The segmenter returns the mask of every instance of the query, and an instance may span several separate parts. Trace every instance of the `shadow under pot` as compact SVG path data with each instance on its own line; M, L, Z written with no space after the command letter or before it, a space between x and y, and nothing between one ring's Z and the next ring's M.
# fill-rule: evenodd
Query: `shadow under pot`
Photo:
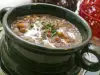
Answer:
M89 42L91 38L91 30L87 23L79 16L75 14L71 11L62 7L56 6L56 5L41 3L35 3L31 4L23 5L12 8L5 8L0 11L0 17L2 24L4 28L5 33L1 41L2 41L0 45L1 55L1 62L2 64L11 75L50 75L72 75L76 70L80 70L80 68L83 68L89 71L96 71L100 69L100 53L99 48L96 47L91 45ZM82 36L82 41L81 43L71 47L67 49L58 49L48 48L36 45L22 39L12 32L11 27L12 22L18 17L26 15L30 15L31 14L48 14L56 16L62 18L66 19L76 26L79 30ZM90 58L88 57L91 56ZM74 67L74 71L73 69Z

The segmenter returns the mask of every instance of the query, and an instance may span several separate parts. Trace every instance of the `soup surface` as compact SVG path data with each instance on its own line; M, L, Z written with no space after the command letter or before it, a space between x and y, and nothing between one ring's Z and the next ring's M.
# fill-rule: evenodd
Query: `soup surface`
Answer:
M41 45L45 47L54 48L69 48L70 46L78 44L82 42L82 37L79 31L75 26L75 25L72 24L68 21L64 19L56 17L57 16L54 16L46 14L35 14L31 15L28 15L20 17L17 17L15 21L12 23L11 28L13 32L23 39L27 40L28 41L37 45Z

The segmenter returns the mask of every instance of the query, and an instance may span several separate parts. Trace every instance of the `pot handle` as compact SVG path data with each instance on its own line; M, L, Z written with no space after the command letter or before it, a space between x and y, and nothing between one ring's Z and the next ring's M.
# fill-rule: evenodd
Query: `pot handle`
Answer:
M89 71L96 71L100 70L100 47L95 45L91 43L90 43L86 46L80 51L76 53L76 59L75 57L76 61L76 64L84 69L88 70Z
M11 7L7 7L0 10L0 20L2 24L2 20L6 12L10 9L11 9Z

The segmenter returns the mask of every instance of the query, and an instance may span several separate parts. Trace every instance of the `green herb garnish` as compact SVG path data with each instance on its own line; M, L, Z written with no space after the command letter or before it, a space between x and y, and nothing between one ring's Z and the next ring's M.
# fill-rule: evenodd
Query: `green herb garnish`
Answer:
M47 34L49 30L51 33L51 35L52 37L56 35L57 33L56 29L55 29L53 24L49 23L50 24L45 25L44 30L45 28Z
M52 37L56 35L57 33L58 32L54 29L50 32L52 32Z

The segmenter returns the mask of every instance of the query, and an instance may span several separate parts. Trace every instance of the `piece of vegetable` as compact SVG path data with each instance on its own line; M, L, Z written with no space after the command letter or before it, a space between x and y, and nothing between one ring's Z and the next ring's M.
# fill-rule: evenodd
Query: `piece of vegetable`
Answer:
M58 32L54 29L50 32L52 32L52 37L56 35L57 33Z
M25 27L24 23L18 23L17 26L19 28L24 28Z
M25 33L27 31L26 28L20 28L20 32Z
M51 32L49 30L47 33L47 37L51 37Z
M55 40L56 42L60 42L62 40L58 37L56 37Z
M67 33L66 35L62 32L57 32L58 36L64 39L68 39Z
M30 18L32 16L27 15L26 18Z
M57 32L58 36L60 37L64 37L64 36L63 32Z

